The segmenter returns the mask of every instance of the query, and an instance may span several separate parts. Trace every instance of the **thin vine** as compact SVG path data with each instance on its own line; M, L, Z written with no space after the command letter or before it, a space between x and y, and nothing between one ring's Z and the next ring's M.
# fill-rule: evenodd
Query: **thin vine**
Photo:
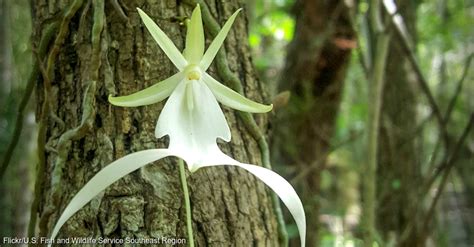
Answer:
M51 81L54 69L54 64L61 47L66 37L69 30L69 25L70 21L80 7L82 6L83 0L75 0L66 10L63 15L55 40L46 60L46 68L43 67L42 61L38 60L38 66L40 71L42 72L44 89L43 94L44 100L41 109L41 115L39 123L37 144L38 160L38 164L36 177L34 197L31 209L30 220L28 228L28 236L32 238L35 234L37 215L39 207L39 203L42 197L44 178L44 174L46 167L46 158L45 154L46 140L46 129L48 118L51 114L50 104L51 86Z

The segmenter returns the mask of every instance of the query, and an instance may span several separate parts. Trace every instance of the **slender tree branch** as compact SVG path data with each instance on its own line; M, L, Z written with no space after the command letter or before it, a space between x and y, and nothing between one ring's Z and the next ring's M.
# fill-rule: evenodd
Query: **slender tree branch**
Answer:
M395 22L393 17L389 19L389 23L392 28L393 29L401 47L407 56L408 60L413 68L418 82L422 90L426 96L439 126L440 132L446 147L448 146L448 135L444 118L435 99L423 74L417 62L415 54L410 47L409 41L407 39L403 34L401 29ZM386 12L389 13L385 5L384 7Z
M428 116L427 116L422 120L420 122L415 128L414 126L414 130L407 134L407 135L400 144L401 145L403 145L411 141L419 135L424 129L427 123L431 121L434 115L433 112L430 112Z
M369 67L368 63L365 58L362 50L360 45L358 45L356 49L358 60L361 67L363 71L365 78L368 79L369 71ZM360 44L358 40L357 42L359 44Z
M441 165L445 167L445 171L442 178L439 186L438 187L434 198L425 217L422 227L424 235L428 230L431 219L433 217L436 206L443 191L446 185L447 180L450 174L451 169L453 168L458 158L458 155L460 151L462 146L467 138L470 131L474 124L474 113L472 113L468 122L461 136L458 140L456 145L452 153L449 158Z
M370 90L370 97L372 104L369 111L368 128L369 129L368 138L367 154L368 158L364 182L364 193L365 197L364 202L365 205L363 211L364 219L363 223L364 233L364 246L370 247L372 246L376 235L375 228L375 215L376 193L376 181L377 155L378 137L382 99L384 79L383 78L387 54L388 50L389 38L388 34L383 33L379 33L377 40L376 56L374 60L374 68L372 69Z
M438 169L436 169L435 173L430 178L426 180L426 184L423 186L422 191L419 195L427 195L432 186L436 180L441 174L446 169L450 166L446 166L444 161L441 165L438 165ZM450 101L450 105L454 105L457 98L462 88L462 83L467 75L467 72L470 65L470 62L472 58L472 53L466 62L466 64L462 75L457 85L457 88ZM440 138L438 138L429 164L428 174L431 174L431 171L435 170L436 165L435 165L437 155L440 148ZM400 239L403 240L407 238L409 233L414 226L415 221L411 221L411 225L407 226L401 235ZM445 114L445 119L448 120L450 119L450 115L452 111L449 106ZM433 114L430 114L430 116L426 118L424 122L430 119ZM446 153L444 160L446 161L448 158L448 153ZM434 213L430 213L431 215ZM427 220L425 217L425 221ZM443 183L443 181L440 182ZM437 200L435 196L436 201Z
M18 107L13 134L8 146L7 150L1 164L0 173L0 180L2 179L5 172L13 155L13 153L19 141L23 127L23 122L25 110L30 98L34 88L40 72L40 69L38 65L38 61L35 55L35 59L33 59L33 68L27 83L24 94ZM44 34L39 43L37 54L40 58L45 56L47 47L54 35L55 31L57 28L57 23L51 23L45 30Z
M27 103L28 103L34 88L38 75L38 69L36 63L35 64L32 71L27 83L23 96L17 110L14 130L3 159L1 164L0 171L0 180L2 180L11 159L14 151L19 141L20 137L23 127L23 123L25 110Z
M465 63L464 69L460 79L459 80L455 91L449 103L444 117L445 123L446 124L448 123L453 109L454 109L455 104L459 95L462 90L464 82L468 74L470 65L472 60L473 54L471 53L468 57Z
M362 134L362 132L360 132L353 135L351 135L346 139L337 144L332 146L323 154L317 159L308 166L307 166L301 170L298 174L291 179L291 184L296 184L307 176L310 172L319 167L319 164L325 160L328 155L340 148L344 147L344 146L349 144L358 139Z
M375 229L376 215L376 173L378 161L377 156L377 151L379 135L379 130L383 91L384 85L384 75L388 53L390 40L390 35L387 31L386 25L383 23L381 14L380 1L376 0L370 2L370 24L374 32L374 36L373 61L371 65L369 80L369 98L372 103L369 107L368 122L367 160L365 170L365 178L363 184L364 205L362 213L363 217L362 225L364 244L365 247L372 247L374 242L377 238L376 227Z
M463 82L467 76L470 65L473 55L471 54L466 61L463 73L458 83L455 91L449 103L448 107L444 116L445 121L446 125L449 121L453 109L459 94L462 90ZM422 194L426 194L443 171L444 166L440 164L436 170L433 168L428 171L435 170L435 173L428 179L426 183ZM437 151L440 145L440 140L438 139L435 146L435 151L433 155L432 165L429 167L434 167ZM444 160L447 160L448 151L447 149Z
M379 0L370 0L370 21L371 19L370 23L372 30L376 32L377 33L383 32L385 28L385 27L382 21L380 5L381 1Z

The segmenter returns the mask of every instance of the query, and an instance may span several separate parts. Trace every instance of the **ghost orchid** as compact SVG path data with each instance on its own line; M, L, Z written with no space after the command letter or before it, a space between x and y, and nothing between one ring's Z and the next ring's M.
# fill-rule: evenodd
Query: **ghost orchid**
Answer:
M293 188L286 180L276 173L268 169L254 165L241 163L223 153L216 144L217 137L229 143L231 136L230 130L218 102L234 109L254 113L263 113L271 110L273 105L264 105L248 99L220 83L206 72L228 33L237 15L241 9L237 10L226 22L205 53L204 48L205 40L199 4L193 11L188 27L184 51L182 55L172 42L160 28L155 24L151 18L140 9L138 11L145 25L160 47L178 69L178 73L148 88L128 96L116 97L109 97L110 103L119 106L130 107L147 105L159 102L169 97L158 119L154 135L158 138L168 135L170 140L169 147L165 149L154 149L141 151L127 155L113 162L95 175L73 198L60 217L52 233L52 239L56 236L60 228L68 219L102 191L114 182L137 169L167 156L175 156L184 160L187 164L190 171L194 172L201 167L225 165L231 165L241 167L256 176L274 191L288 208L295 220L299 231L302 247L305 243L306 223L304 211L301 201Z

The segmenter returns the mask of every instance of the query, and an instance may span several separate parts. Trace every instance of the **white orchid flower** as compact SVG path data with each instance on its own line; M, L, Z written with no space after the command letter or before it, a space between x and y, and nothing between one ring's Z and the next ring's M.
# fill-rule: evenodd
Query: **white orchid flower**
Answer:
M168 156L175 156L183 159L187 164L190 171L194 172L201 167L225 165L231 165L241 167L256 176L274 191L288 208L295 220L298 227L302 246L305 244L306 222L304 210L300 199L294 189L283 177L268 169L258 166L239 162L223 153L217 145L216 139L219 138L227 142L231 140L231 133L218 101L227 106L238 110L255 113L269 112L273 105L265 105L249 100L217 81L206 72L228 33L240 9L231 16L211 44L205 54L204 49L205 40L199 4L194 10L187 31L185 50L182 55L172 42L160 28L155 24L151 18L140 9L138 11L145 25L160 47L179 70L176 74L148 88L128 96L116 97L108 97L111 104L127 107L141 106L159 102L169 97L158 119L155 132L157 139L169 134L170 143L168 149L154 149L136 152L121 158L110 164L96 174L73 198L60 217L52 233L52 238L55 238L61 227L68 219L108 186L130 173L148 164Z

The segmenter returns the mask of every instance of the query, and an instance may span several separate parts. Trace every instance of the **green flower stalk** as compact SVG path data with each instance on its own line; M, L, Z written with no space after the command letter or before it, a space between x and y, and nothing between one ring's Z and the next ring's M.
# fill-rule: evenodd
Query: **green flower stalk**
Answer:
M109 102L114 105L126 107L133 107L151 104L168 99L158 119L154 135L158 138L168 135L170 140L169 147L165 149L153 149L136 152L125 156L113 162L97 173L73 198L60 217L53 230L51 238L55 238L63 224L74 214L98 194L114 182L141 167L168 156L175 156L183 159L192 173L202 167L226 165L236 166L244 169L256 176L274 191L287 207L295 220L298 228L301 241L301 246L305 246L306 222L304 210L300 199L294 189L283 177L268 169L258 166L237 161L222 152L217 145L216 139L219 138L227 142L231 140L231 132L218 102L237 110L255 113L264 113L272 110L272 105L264 105L248 99L222 84L215 79L206 72L228 33L234 21L241 9L237 10L228 20L208 48L204 54L205 40L199 4L194 10L187 31L185 50L182 55L172 42L148 15L140 9L137 9L146 27L160 47L178 69L178 73L150 87L131 95L118 97L109 97Z

